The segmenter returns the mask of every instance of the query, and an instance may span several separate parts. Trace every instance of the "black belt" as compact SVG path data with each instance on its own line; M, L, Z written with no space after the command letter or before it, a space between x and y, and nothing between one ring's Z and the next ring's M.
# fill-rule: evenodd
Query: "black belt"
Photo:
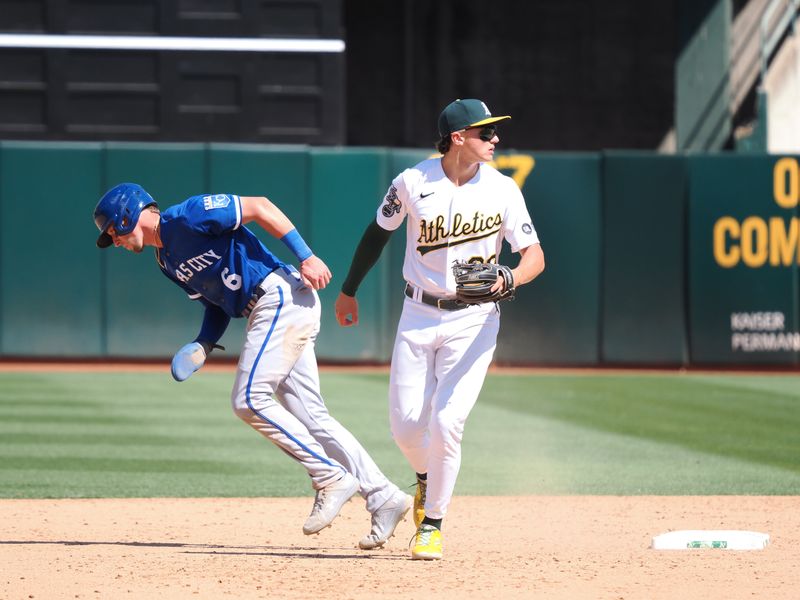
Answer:
M421 296L419 300L423 303L439 308L439 309L451 311L456 310L460 310L469 306L454 299L447 299L439 298L426 292L422 291ZM414 288L411 284L407 284L405 291L405 295L410 298L414 299Z
M267 292L261 287L264 280L255 287L247 304L241 313L243 318L248 318L257 303Z
M266 278L277 270L277 268L272 271L255 287L247 304L241 313L243 318L248 318L258 301L267 293L263 287ZM296 270L291 265L284 265L281 269L288 275L296 274L293 276L300 280Z

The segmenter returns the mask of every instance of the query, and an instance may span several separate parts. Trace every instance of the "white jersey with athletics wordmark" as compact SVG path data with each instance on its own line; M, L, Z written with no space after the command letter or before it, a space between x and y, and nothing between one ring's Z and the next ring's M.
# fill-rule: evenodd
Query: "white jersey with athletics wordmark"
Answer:
M377 212L377 222L382 228L392 231L398 228L407 216L407 239L403 273L408 282L430 293L443 297L455 297L455 282L451 267L454 261L488 262L497 263L503 239L507 240L514 252L540 242L519 188L513 180L487 164L481 164L477 174L466 184L457 186L450 181L443 171L440 158L426 160L399 174L393 181Z

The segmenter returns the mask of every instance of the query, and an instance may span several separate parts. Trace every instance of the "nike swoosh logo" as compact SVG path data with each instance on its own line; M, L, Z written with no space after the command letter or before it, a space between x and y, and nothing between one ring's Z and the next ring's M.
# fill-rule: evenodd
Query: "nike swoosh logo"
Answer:
M435 193L436 192L430 192L426 194L420 194L420 199L425 198Z

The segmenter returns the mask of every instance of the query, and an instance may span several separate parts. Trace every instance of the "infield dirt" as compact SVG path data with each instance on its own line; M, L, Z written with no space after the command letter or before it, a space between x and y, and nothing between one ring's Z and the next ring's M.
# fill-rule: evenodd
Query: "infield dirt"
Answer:
M369 530L369 516L358 496L348 503L331 528L306 538L300 530L313 498L0 500L0 599L110 598L306 598L310 599L425 598L440 600L451 598L660 599L685 598L797 598L800 588L800 499L793 497L718 496L714 497L592 496L560 497L455 497L444 530L444 560L437 562L410 561L408 543L414 532L410 517L398 527L397 535L380 551L360 551L356 543ZM713 549L670 551L648 549L653 536L676 529L741 529L768 533L772 540L765 550L739 551Z

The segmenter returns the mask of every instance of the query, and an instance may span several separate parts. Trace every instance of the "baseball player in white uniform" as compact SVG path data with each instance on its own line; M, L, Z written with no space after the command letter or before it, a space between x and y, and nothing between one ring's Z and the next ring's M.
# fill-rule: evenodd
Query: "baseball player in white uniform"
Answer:
M239 360L231 398L235 414L305 468L317 493L313 508L302 529L308 536L328 527L351 496L360 491L372 516L370 533L358 543L363 550L383 546L412 505L412 498L387 479L355 437L329 414L321 395L314 345L321 321L317 290L326 287L332 276L326 264L314 254L283 212L265 197L227 194L197 195L161 212L152 196L136 183L122 183L109 190L100 200L93 215L100 234L96 246L103 248L113 245L139 254L147 246L152 246L162 273L206 309L198 337L177 351L172 362L172 376L178 381L184 381L200 368L225 331L231 318L247 319L246 339ZM300 262L300 270L279 260L245 225L255 223L288 246Z
M442 555L442 522L450 502L460 466L462 435L467 417L476 401L494 353L499 325L499 306L493 302L468 306L455 301L454 261L497 263L504 238L522 258L512 272L516 287L531 281L543 271L545 263L541 246L521 192L513 180L488 165L499 142L496 124L510 116L492 116L485 103L475 99L459 99L449 104L440 114L438 127L441 138L436 146L443 157L425 160L396 176L357 248L347 277L335 305L337 321L344 327L358 323L357 288L382 251L392 232L407 218L404 272L406 296L392 355L389 396L391 432L397 444L418 476L414 513L417 530L411 556L415 559L440 559ZM506 285L502 277L498 277L494 290Z

